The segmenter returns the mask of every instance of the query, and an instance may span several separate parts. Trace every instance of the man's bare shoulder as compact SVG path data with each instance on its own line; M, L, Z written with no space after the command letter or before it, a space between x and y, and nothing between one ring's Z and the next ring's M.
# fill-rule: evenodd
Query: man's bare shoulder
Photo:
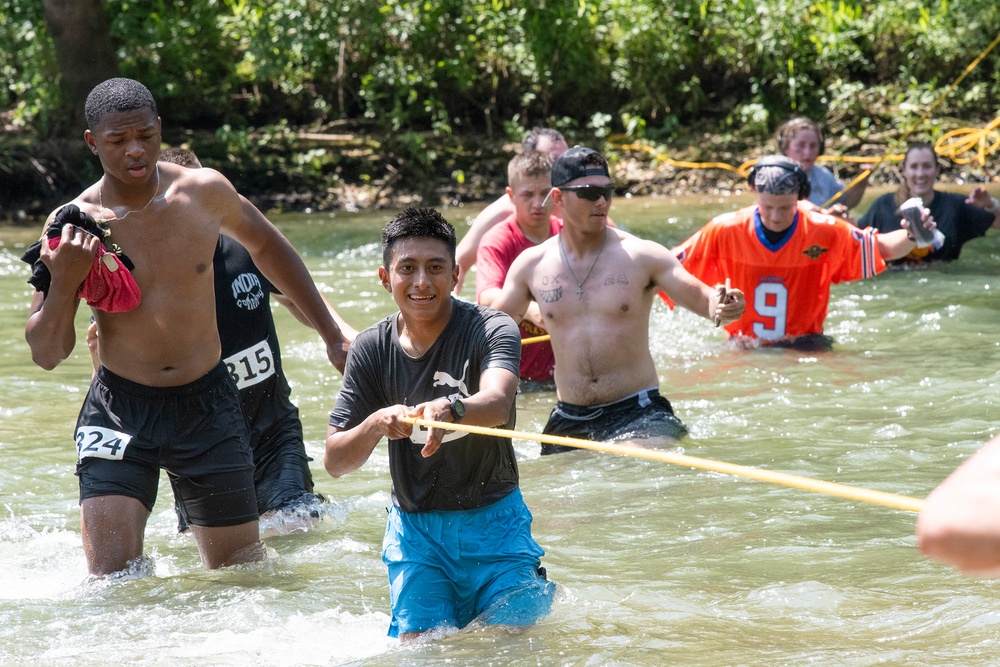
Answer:
M558 253L558 246L554 245L559 236L554 236L538 245L530 247L522 251L514 260L511 265L507 275L512 280L522 280L529 281L531 274L535 272L537 266L542 262L546 255L552 252Z
M208 167L192 169L171 163L159 162L157 166L163 179L176 187L193 188L234 188L226 177L216 170Z
M654 241L641 238L625 232L618 232L621 247L628 257L632 270L636 272L635 277L639 282L643 284L663 278L664 271L671 272L680 267L680 263L669 249Z
M483 226L488 229L507 218L515 209L512 201L507 194L503 194L486 207L473 219L472 226L482 227Z
M664 253L669 254L669 251L663 246L657 242L639 237L619 229L615 229L609 228L609 232L616 235L622 248L635 258L644 257L657 257Z
M559 254L559 234L550 237L541 243L524 250L519 257L528 256L528 261L536 263L548 254L554 253Z
M205 168L192 169L169 163L160 162L157 167L161 170L161 176L169 185L170 191L175 195L184 195L191 203L208 208L213 208L220 203L228 206L239 205L239 196L231 182L221 173L211 168Z
M50 212L45 221L45 226L47 229L48 224L53 221L57 213L66 206L71 205L76 205L83 212L97 219L101 219L102 217L99 199L99 182L90 186L71 201L62 203Z

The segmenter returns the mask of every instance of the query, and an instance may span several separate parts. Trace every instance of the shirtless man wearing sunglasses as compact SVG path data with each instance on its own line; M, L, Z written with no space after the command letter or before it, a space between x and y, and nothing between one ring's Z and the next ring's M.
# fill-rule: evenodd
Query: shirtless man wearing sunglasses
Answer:
M553 164L551 198L563 210L563 232L517 256L507 275L502 292L493 306L520 321L532 299L538 303L550 335L555 358L555 380L558 401L543 432L598 441L628 441L647 446L670 444L688 432L658 391L658 375L649 348L649 318L653 300L661 289L677 303L718 324L733 322L743 315L745 304L741 290L709 287L691 275L665 247L606 225L614 190L605 158L594 150L577 146L563 153ZM542 445L543 455L568 450L567 446Z

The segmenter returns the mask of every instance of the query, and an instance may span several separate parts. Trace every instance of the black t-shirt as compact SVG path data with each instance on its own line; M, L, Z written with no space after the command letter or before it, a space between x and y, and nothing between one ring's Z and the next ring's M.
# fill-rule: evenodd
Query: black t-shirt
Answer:
M504 368L517 376L521 346L519 329L510 317L492 309L453 299L451 318L441 335L422 357L415 359L403 352L398 338L396 313L359 334L348 353L342 388L330 417L330 425L346 430L355 427L376 410L398 404L412 406L442 397L469 396L478 392L481 373L489 368ZM411 438L389 441L388 447L393 488L393 501L402 511L461 510L487 506L504 498L518 486L518 471L511 439L453 431L447 433L440 449L428 459L419 453L426 440L426 429L416 427ZM512 428L515 422L515 410L513 404L506 428Z
M969 204L965 202L966 197L955 193L935 191L934 197L928 208L937 225L937 229L944 235L945 241L940 249L928 248L917 248L906 257L896 261L905 263L954 260L959 258L962 246L967 241L983 236L991 226L994 219L993 213ZM878 197L858 222L858 226L862 228L873 227L881 233L891 232L900 229L901 216L898 212L892 192Z
M290 423L300 428L297 409L290 399L290 388L282 370L280 351L269 299L271 293L279 293L254 264L247 250L233 239L221 234L213 261L217 318L222 348L222 358L239 389L244 413L251 428L251 440L256 460L269 440Z

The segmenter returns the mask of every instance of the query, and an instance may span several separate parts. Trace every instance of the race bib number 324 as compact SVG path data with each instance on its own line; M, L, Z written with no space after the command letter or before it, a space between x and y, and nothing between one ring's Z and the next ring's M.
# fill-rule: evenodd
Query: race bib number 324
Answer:
M102 458L112 460L122 460L126 449L132 436L128 434L97 426L82 426L77 429L75 435L78 452L78 460L90 457Z

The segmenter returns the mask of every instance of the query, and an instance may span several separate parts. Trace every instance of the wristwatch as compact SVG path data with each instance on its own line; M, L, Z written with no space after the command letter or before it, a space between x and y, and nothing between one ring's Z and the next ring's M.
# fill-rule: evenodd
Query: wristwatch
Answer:
M450 411L453 423L460 423L466 414L466 407L459 397L455 397L451 399L450 406Z

